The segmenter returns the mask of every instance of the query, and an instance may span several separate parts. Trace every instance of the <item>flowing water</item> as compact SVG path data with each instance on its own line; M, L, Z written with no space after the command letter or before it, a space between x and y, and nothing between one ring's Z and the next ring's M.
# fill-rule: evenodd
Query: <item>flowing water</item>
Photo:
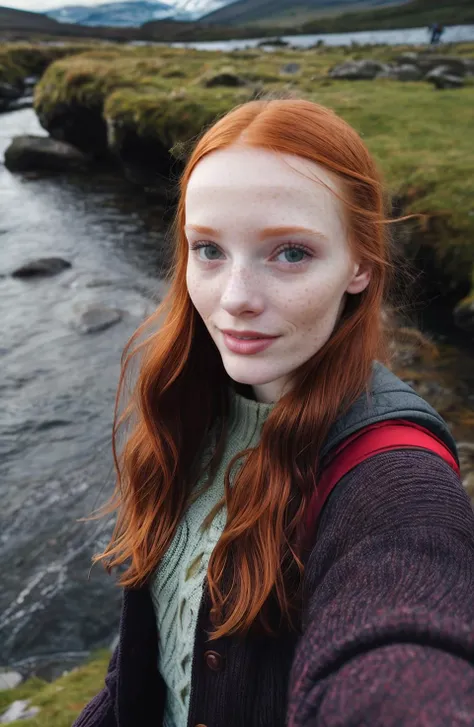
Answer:
M0 447L0 561L2 565L0 596L0 665L34 655L84 650L109 638L117 625L119 593L97 565L89 575L91 554L106 542L108 530L97 523L77 522L110 494L112 482L110 435L120 356L126 341L164 289L158 277L167 248L149 200L123 182L101 176L72 178L11 175L0 163L0 308L1 312ZM54 277L34 280L15 279L9 275L13 269L32 259L58 255L73 263L70 269ZM43 134L32 109L0 115L0 161L11 138L18 133ZM83 334L78 326L83 311L96 304L122 311L122 321L102 332Z

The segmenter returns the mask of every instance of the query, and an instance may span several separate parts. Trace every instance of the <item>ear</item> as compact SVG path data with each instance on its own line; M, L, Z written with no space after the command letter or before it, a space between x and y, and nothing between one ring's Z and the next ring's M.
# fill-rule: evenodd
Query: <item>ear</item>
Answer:
M370 281L371 273L370 266L366 263L360 263L354 265L353 275L346 289L346 292L352 294L357 294L366 289Z

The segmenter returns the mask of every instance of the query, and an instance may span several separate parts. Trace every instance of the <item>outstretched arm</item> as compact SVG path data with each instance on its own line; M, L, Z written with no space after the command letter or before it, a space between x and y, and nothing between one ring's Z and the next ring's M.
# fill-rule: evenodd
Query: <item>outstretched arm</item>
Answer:
M417 450L401 450L380 454L356 467L337 487L322 516L317 540L307 565L303 634L296 652L290 681L288 727L455 727L474 724L474 515L468 498L452 469L434 454Z

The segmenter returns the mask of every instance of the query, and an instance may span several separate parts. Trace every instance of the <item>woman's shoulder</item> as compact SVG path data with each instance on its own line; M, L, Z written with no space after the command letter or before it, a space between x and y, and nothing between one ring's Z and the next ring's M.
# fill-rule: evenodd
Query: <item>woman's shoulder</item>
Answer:
M374 362L371 379L368 386L368 390L363 392L347 411L340 415L330 430L321 451L322 460L346 439L361 430L375 424L392 420L403 420L420 426L433 434L445 444L457 458L456 445L448 426L440 414L407 383L403 381L393 372L379 362Z
M404 528L415 530L438 528L474 542L474 515L471 503L458 473L442 458L433 452L422 449L402 448L380 453L358 464L340 481L329 499L320 519L318 531L318 540L323 538L354 543L368 537Z

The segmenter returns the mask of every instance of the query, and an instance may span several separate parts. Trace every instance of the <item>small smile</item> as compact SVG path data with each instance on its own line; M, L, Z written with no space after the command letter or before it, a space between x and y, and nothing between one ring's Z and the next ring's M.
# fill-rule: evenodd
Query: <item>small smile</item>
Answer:
M242 355L251 355L259 353L268 348L280 336L274 336L254 331L235 331L227 329L222 331L224 342L226 346L231 352Z

